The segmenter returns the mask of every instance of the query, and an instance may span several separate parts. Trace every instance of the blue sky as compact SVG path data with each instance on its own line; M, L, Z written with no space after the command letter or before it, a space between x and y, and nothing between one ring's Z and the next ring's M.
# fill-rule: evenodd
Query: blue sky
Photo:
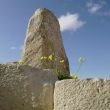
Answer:
M108 0L0 0L0 63L14 61L18 60L21 56L23 43L25 38L25 35L29 18L30 18L36 9L44 7L49 9L56 15L59 20L59 21L61 28L62 36L65 49L69 60L71 73L75 73L78 65L77 61L80 56L84 57L87 59L86 61L82 66L78 74L80 78L85 77L83 78L90 77L109 77L110 79L110 24L110 1Z

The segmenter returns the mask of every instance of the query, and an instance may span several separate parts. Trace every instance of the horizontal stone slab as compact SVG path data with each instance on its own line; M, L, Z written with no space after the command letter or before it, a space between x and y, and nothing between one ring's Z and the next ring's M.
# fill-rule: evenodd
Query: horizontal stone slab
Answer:
M29 66L16 64L12 63L8 63L10 64L0 64L0 110L53 110L53 98L54 86L55 82L57 79L57 77L52 70L47 69L43 69L33 68Z
M57 81L55 85L54 96L54 110L110 110L110 80L108 79L100 79L94 78L96 79L81 79L77 80L71 79L67 80Z

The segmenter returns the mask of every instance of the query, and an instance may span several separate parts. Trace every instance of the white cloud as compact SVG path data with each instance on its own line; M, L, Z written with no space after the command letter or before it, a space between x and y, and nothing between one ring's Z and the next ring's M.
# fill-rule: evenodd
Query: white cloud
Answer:
M64 31L69 30L74 31L83 26L86 22L85 21L81 21L79 18L79 14L75 13L77 14L72 14L68 13L65 15L63 15L58 18L61 30L62 31Z
M88 10L92 13L95 13L103 7L99 6L101 5L95 4Z
M92 14L94 14L102 16L110 16L110 9L106 9L105 5L106 6L107 6L107 2L103 0L97 0L94 4L93 0L89 0L86 4L87 9L88 7L88 12Z
M18 49L14 46L10 47L10 50L14 50Z
M87 6L89 12L93 14L97 13L103 6L100 4L96 4L91 2L87 2L86 6Z

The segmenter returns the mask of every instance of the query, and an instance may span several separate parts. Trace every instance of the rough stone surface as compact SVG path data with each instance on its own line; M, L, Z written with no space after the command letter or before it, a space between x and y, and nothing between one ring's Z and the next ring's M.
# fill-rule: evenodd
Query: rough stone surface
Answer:
M54 110L110 110L110 80L104 79L93 79L75 80L71 79L69 80L57 81L55 85L54 98Z
M69 72L69 65L67 57L65 53L65 52L62 40L60 31L60 27L57 19L53 14L52 12L47 9L43 8L42 9L38 9L30 19L29 22L26 37L24 45L24 51L22 57L22 61L23 59L24 64L29 65L33 67L47 68L54 69L56 68L64 72L70 73ZM43 56L49 57L47 56L49 56L52 55L54 56L54 60L51 61L47 60L46 59L45 63L46 64L42 63L41 58ZM60 63L60 60L64 60L64 63Z
M53 110L53 94L54 84L57 79L57 78L55 75L52 71L53 70L45 70L34 68L27 66L26 66L15 64L11 63L13 64L0 64L0 110Z

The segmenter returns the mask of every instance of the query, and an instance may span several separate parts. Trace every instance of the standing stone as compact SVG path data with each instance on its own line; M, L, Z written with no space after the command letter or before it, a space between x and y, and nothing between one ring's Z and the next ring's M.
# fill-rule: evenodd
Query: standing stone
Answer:
M30 19L29 22L26 37L24 45L24 50L22 58L22 60L25 65L29 65L33 67L46 68L53 69L57 69L64 72L69 74L69 65L68 61L64 48L62 40L60 31L60 27L59 23L57 19L53 14L52 12L47 9L43 8L44 9L38 9ZM52 60L47 59L49 58L47 57L52 56ZM46 57L45 58L41 60L42 57Z

